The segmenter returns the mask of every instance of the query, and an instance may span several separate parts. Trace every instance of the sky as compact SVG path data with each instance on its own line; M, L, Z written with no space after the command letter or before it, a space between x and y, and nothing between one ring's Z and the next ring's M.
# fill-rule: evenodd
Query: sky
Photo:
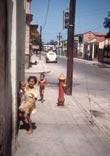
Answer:
M31 14L33 14L33 19L32 24L36 24L39 25L38 30L39 32L40 30L40 26L42 26L42 39L44 43L46 43L52 40L57 41L58 39L59 32L61 33L62 39L67 39L67 29L64 29L63 26L63 12L66 8L70 8L69 7L70 0L32 0L30 10L31 8ZM103 27L104 17L105 19L108 15L108 12L110 12L110 0L76 0L75 20L75 26L74 33L77 34L78 34L90 31L95 32L107 32L108 30Z

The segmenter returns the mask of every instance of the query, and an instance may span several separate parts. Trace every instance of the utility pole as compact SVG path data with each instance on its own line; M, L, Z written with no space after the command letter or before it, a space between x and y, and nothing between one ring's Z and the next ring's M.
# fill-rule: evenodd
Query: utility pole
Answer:
M40 26L40 57L39 57L41 61L41 57L42 45L42 26Z
M73 60L74 54L73 49L74 51L74 31L75 15L75 10L76 0L70 0L69 13L70 11L69 17L69 21L68 32L67 47L67 76L66 80L67 88L65 92L67 95L72 95L72 90L73 74L73 66L74 62Z
M57 37L59 41L59 52L60 50L60 40L62 37L60 31L59 34Z

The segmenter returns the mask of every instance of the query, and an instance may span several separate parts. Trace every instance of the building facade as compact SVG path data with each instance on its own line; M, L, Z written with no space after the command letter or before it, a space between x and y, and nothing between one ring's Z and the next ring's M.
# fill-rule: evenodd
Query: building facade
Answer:
M0 97L1 101L0 106L1 113L0 114L0 155L5 156L10 156L14 155L16 145L17 129L17 101L19 85L19 81L24 80L24 63L25 53L24 55L25 47L24 45L25 41L25 0L20 1L18 0L1 0L0 3L0 76L0 86L2 91L1 92Z
M103 41L99 43L99 47L98 54L99 52L98 61L100 62L110 64L110 33L109 36L106 36L104 41Z
M32 20L33 16L30 12L30 5L32 0L27 0L26 3L26 18L25 33L25 68L29 68L30 66L30 56L31 58L30 51L30 45L31 47L30 42L30 24Z
M93 32L90 31L83 34L83 42L84 46L83 53L83 58L85 59L94 60L98 60L98 54L99 42L103 41L104 40L105 40L106 33L103 33Z

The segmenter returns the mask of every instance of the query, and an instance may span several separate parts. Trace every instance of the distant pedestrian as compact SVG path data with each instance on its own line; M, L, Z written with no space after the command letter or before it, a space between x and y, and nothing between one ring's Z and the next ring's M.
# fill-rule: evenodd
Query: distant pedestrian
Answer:
M24 96L22 101L21 99L21 103L19 107L19 111L21 112L22 116L24 119L24 121L28 122L29 125L28 134L31 134L33 130L32 126L31 115L32 112L35 107L35 102L37 99L38 95L37 91L34 86L37 82L37 78L34 76L29 76L28 81L27 79L28 83L26 86L25 88L24 86Z
M40 74L40 79L38 83L39 87L40 97L39 102L40 100L43 104L44 98L44 94L46 82L45 78L45 74L43 73Z

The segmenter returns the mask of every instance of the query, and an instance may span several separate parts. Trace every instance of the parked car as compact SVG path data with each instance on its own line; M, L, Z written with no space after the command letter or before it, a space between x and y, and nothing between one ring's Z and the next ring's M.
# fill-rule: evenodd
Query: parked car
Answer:
M48 53L47 51L46 58L46 63L51 62L53 62L57 63L57 56L55 52L51 51L49 51Z

